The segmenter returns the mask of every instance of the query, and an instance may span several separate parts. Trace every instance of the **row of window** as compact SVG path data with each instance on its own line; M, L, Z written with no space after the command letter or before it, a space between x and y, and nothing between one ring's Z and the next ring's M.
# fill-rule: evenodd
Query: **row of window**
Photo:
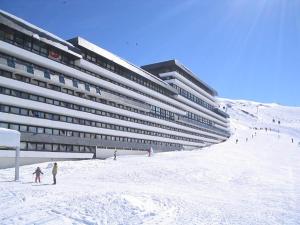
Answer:
M63 144L43 143L30 142L26 142L22 141L20 144L20 149L23 151L41 151L60 152L72 152L91 153L95 153L96 151L96 147L94 146L73 145Z
M0 121L0 127L16 130L22 132L41 134L72 137L82 138L95 139L106 140L120 142L139 143L151 145L172 146L179 147L183 145L177 143L163 142L152 140L141 139L125 137L108 135L83 132L69 130L44 127L32 126L28 125L11 123L3 122Z
M51 84L47 84L49 85L51 89L64 92L73 95L80 96L85 95L80 91L83 90L90 92L93 90L93 93L97 93L97 94L101 95L101 92L100 87L94 85L65 75L57 73L56 74L51 71L47 70L43 70L44 75L43 76L47 79L56 81L60 83L60 85L64 85L67 84L71 85L76 88L81 88L77 90L79 91L79 92L59 86ZM24 66L26 68L27 72L29 72L33 74L36 67L35 65L26 63L25 62L15 58L1 54L0 53L0 58L6 60L7 60L7 65L13 68L16 68L16 65ZM145 103L139 100L126 96L114 91L105 88L101 88L102 90L117 96L128 99L133 102L141 104L145 104ZM46 82L35 80L36 84L40 86L47 87ZM41 85L37 84L41 82Z
M201 123L206 124L210 126L212 126L213 122L207 119L202 117L190 112L188 112L187 118L193 120L194 120Z
M160 127L164 129L172 130L185 133L204 137L209 138L211 138L211 136L200 134L194 132L188 131L181 129L176 128L163 125L157 123L153 123L151 122L124 116L118 114L107 112L101 110L97 110L92 108L81 106L76 104L68 103L66 102L43 97L12 89L4 88L5 87L0 87L0 93L17 97L25 99L28 99L54 105L72 109L86 112L114 118L123 120L130 121L137 123L144 124L149 126ZM1 71L0 69L0 76L4 74L5 73L6 75L3 76L7 76L7 74L11 75L9 72ZM212 133L219 134L217 133L209 130L203 129L201 130ZM26 78L29 79L31 78Z
M56 49L38 40L28 36L22 33L12 29L4 25L0 25L0 40L2 40L18 46L25 49L48 58L61 62L68 65L74 65L74 58L72 61L71 57L66 54L58 49ZM166 90L165 90L158 85L144 78L140 77L140 75L134 73L107 59L101 56L95 54L84 49L81 49L83 57L87 60L91 62L121 75L126 77L130 77L136 82L151 89L163 94L167 94Z
M2 73L7 77L16 79L27 83L31 83L42 87L65 93L79 97L86 98L90 100L97 101L107 105L106 100L102 99L98 95L99 99L91 95L85 95L84 93L59 86L53 84L49 84L45 82L33 79L18 74L14 74L12 77L9 73ZM100 88L91 84L68 77L61 74L57 77L59 77L60 83L64 84L66 79L72 80L73 86L78 88L78 84L82 84L87 92L92 88L97 92L95 93L101 94ZM136 103L143 104L148 104L132 98L110 90L102 88L104 90L109 93L111 93L120 97L128 99ZM161 115L158 115L158 112L150 112L156 115L154 117L170 120L174 120L174 117L168 115L175 114L166 110L162 110L169 112L166 114L162 113ZM147 112L140 110L127 106L120 104L118 104L119 108L125 109L131 111L143 114L147 114ZM15 67L15 62L20 60L14 59L16 58L11 59L11 57L0 54L0 56L7 60L7 62L12 62L13 66L10 67ZM45 71L45 75L49 76L48 80L50 78L49 71ZM110 102L110 106L116 104L115 102Z
M86 49L81 48L83 58L88 61L101 67L111 71L118 74L139 84L155 91L165 95L170 95L170 92L166 90L157 84L125 68L110 60L109 60Z
M33 38L22 33L18 31L12 29L2 24L0 26L0 40L10 43L35 53L51 59L68 65L70 64L74 64L74 60L73 58L72 60L70 56L68 56L58 49L48 45L35 38Z
M204 142L196 139L190 138L189 138L173 135L157 132L150 131L134 128L123 126L112 124L100 122L84 119L56 114L29 109L12 106L4 105L0 104L0 112L10 113L19 115L39 118L70 123L83 125L88 126L96 127L121 131L148 135L168 138L177 140L181 140L193 142L197 142L201 143ZM211 137L211 139L213 139L217 140L217 138Z
M78 97L86 98L86 99L98 102L123 109L134 112L166 120L169 120L174 121L174 117L172 117L172 113L166 114L162 114L158 115L157 112L147 112L141 111L131 107L120 104L116 104L115 102L106 101L105 99L97 98L93 96L85 95L79 92L75 92L71 90L54 85L45 83L45 82L40 81L16 74L12 74L12 73L6 71L0 70L0 76L4 76L6 77L15 79L24 82L29 83L53 90L62 92L68 94L73 94ZM225 132L221 129L216 128L212 126L208 128L215 130L217 132L221 132L221 135ZM197 121L204 124L206 124L202 121ZM197 116L197 117L198 119L203 117ZM161 114L164 111L160 111ZM181 124L185 126L187 125L185 124ZM35 99L30 99L33 100L37 100ZM210 130L207 132L211 132Z
M189 74L181 68L176 65L171 65L173 66L164 66L160 68L152 69L149 70L150 72L158 75L158 74L170 72L176 72L183 76L184 77L188 80L190 80L190 81L198 86L209 94L212 95L214 95L213 91L211 90L206 86L199 81L191 75Z
M174 88L178 90L179 94L188 99L196 103L201 106L206 108L212 111L213 111L214 107L210 104L199 98L187 91L180 87L175 84L171 84Z

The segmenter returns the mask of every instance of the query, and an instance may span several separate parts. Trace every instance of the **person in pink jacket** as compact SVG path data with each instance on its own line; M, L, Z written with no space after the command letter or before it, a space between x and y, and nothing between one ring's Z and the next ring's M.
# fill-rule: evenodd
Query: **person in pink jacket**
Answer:
M35 178L35 183L40 182L38 183L42 182L40 180L40 175L43 174L43 173L40 168L41 167L37 167L34 173L32 173L36 175Z

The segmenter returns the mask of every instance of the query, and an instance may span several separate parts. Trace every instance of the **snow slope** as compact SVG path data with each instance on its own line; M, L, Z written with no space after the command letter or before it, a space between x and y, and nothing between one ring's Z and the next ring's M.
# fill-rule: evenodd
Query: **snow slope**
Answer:
M246 101L234 101L223 99L222 104L231 116L232 136L227 142L197 151L173 152L156 154L150 158L143 156L129 156L119 157L117 161L110 159L104 161L98 160L93 160L70 162L59 162L58 185L51 185L51 163L43 163L39 165L44 173L41 184L32 183L33 179L32 173L37 165L25 166L21 167L21 181L17 183L11 181L13 177L13 169L0 170L0 224L121 224L161 224L165 225L208 224L268 224L272 225L281 224L300 224L300 147L297 143L300 139L300 108L279 106L274 104L263 104ZM272 128L267 131L250 129L255 128ZM272 122L273 118L280 121L280 125ZM235 139L239 140L236 145ZM291 138L295 139L293 144Z

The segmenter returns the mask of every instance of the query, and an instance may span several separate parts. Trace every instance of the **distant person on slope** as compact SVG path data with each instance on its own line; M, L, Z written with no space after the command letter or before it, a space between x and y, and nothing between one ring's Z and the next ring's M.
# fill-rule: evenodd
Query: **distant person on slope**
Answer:
M40 175L43 174L43 173L40 168L41 167L37 167L34 173L32 173L36 175L35 178L35 183L39 182L40 184Z
M53 185L56 185L56 179L57 171L58 167L56 162L55 161L53 168L52 169L53 181Z
M114 151L114 160L118 159L117 158L117 151Z

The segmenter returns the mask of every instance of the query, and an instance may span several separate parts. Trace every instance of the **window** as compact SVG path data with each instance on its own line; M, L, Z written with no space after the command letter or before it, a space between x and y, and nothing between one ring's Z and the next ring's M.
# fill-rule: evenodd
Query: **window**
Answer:
M36 150L37 146L36 143L34 143L28 142L28 143L27 147L28 145L28 150Z
M53 120L51 119L53 119L53 115L49 113L45 113L45 119Z
M66 151L71 152L73 148L72 149L72 145L66 145Z
M20 97L21 93L19 92L21 91L11 90L11 95L14 96Z
M27 72L33 74L34 73L34 69L32 64L28 65L27 66Z
M85 89L86 91L90 91L90 85L89 84L85 84Z
M41 43L40 50L41 55L47 57L48 55L48 50L46 45Z
M57 144L53 144L52 147L53 147L52 150L54 151L58 151L59 149L59 145Z
M28 110L26 109L20 109L20 114L23 115L28 115Z
M73 80L73 86L77 88L78 88L78 81L77 80Z
M24 48L30 50L31 50L32 45L31 40L29 37L25 37L24 42Z
M0 105L0 111L5 112L9 112L9 106Z
M60 102L56 100L54 100L53 103L54 105L59 106L60 104Z
M67 120L66 116L60 116L60 121L66 122Z
M45 70L44 73L44 78L49 79L51 79L50 74L51 73L47 70Z
M73 136L75 137L79 137L79 132L75 131L73 131Z
M50 128L45 128L45 134L52 135L52 129Z
M50 144L45 144L44 147L45 150L48 151L52 151L52 145Z
M39 96L38 99L38 101L43 102L45 102L47 100L43 97Z
M23 46L23 35L20 33L15 33L15 44L20 45L18 46Z
M38 145L37 143L37 150L42 151L44 149L44 145L39 143Z
M18 132L19 129L19 125L15 124L10 124L9 127L9 129L17 130Z
M63 75L59 75L59 82L65 84L65 80Z
M19 108L15 107L11 107L10 109L11 113L18 114L19 114L19 110L20 112Z
M23 132L27 132L27 126L25 125L20 125L20 131Z
M46 103L51 104L53 104L53 100L52 99L48 99L47 97L46 102Z
M66 151L66 145L62 144L59 146L59 150L62 151Z
M37 129L37 133L44 133L44 128L38 127Z
M40 47L39 42L34 40L33 43L32 49L34 51L32 52L39 53L40 49Z
M37 132L37 128L32 126L29 126L28 128L28 132L35 133Z
M9 125L7 124L9 123L1 122L0 123L0 127L4 128L8 128Z
M38 97L34 95L31 95L30 93L29 98L31 100L37 101L38 99Z
M21 142L20 144L20 148L21 150L25 150L27 147L27 143L25 142Z
M56 115L54 114L52 119L56 121L59 121L59 115Z
M73 148L74 153L75 152L79 152L79 146L78 145L74 145Z

